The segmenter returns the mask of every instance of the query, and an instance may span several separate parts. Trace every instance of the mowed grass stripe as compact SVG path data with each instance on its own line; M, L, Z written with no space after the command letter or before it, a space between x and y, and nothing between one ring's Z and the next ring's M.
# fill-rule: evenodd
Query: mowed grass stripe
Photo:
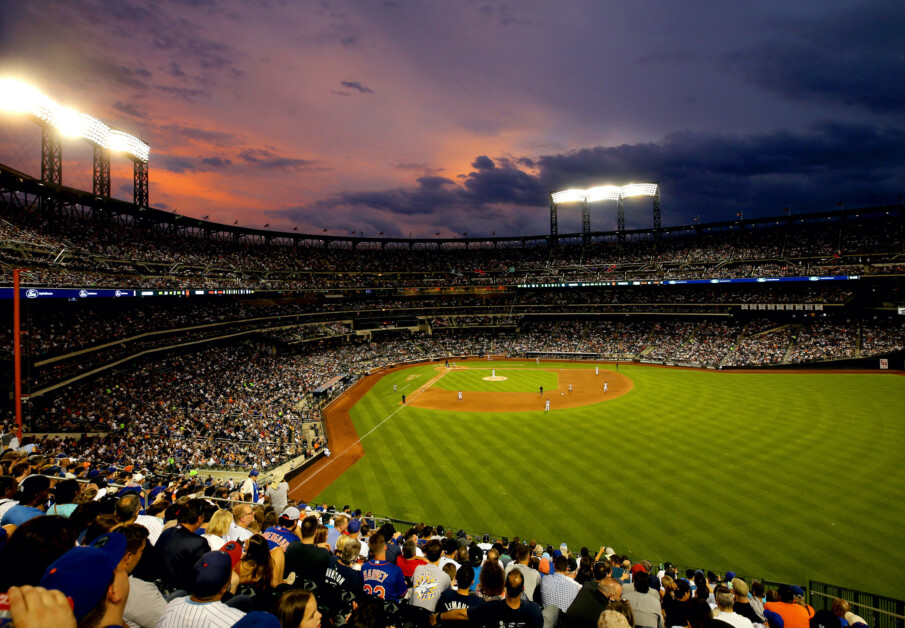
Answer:
M434 517L441 517L445 520L466 520L475 501L481 501L483 497L470 490L473 480L457 468L458 460L454 457L443 456L443 452L455 448L454 444L463 442L468 436L468 432L452 423L447 425L441 434L434 434L423 426L409 425L407 430L410 440L411 446L420 453L422 468L426 472L418 475L410 485L410 490L415 491L428 492L433 496L427 502L434 508L430 511ZM468 510L462 507L470 503Z
M456 483L455 508L438 498L432 505L406 504L405 509L423 514L415 519L466 517L457 524L468 529L499 521L488 530L572 545L605 543L642 557L737 571L778 580L815 579L849 585L850 571L841 567L857 560L887 564L905 558L894 533L905 516L901 495L905 482L900 453L905 445L905 423L900 415L905 403L905 379L893 376L780 373L717 373L620 365L620 372L634 380L634 390L616 400L573 410L521 413L435 413L408 407L404 411L429 441L448 435L464 445L464 451L439 452L435 466L457 465L436 476L438 494L444 483ZM368 464L369 454L326 492L340 496L354 483L374 481L356 468ZM859 574L858 588L894 596L898 593L874 573ZM391 452L402 474L425 463L410 452ZM487 496L463 511L457 502L470 491ZM380 418L352 417L361 434L378 423ZM518 499L501 499L506 486L518 491ZM387 407L399 397L382 393ZM362 493L369 500L376 492L370 487ZM379 512L376 504L355 504ZM361 406L369 413L382 404ZM593 367L563 363L562 368ZM506 368L517 379L520 368ZM538 368L527 362L524 374ZM382 381L370 394L386 389Z

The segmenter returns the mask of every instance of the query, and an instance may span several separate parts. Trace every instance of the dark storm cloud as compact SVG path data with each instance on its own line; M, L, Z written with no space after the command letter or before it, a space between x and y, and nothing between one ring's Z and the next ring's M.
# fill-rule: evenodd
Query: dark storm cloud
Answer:
M537 179L513 166L505 159L498 165L487 156L479 156L472 165L477 169L466 176L463 185L456 185L454 181L446 177L432 176L417 177L415 186L381 191L351 192L315 204L309 208L301 208L294 210L300 217L313 210L321 211L341 207L369 208L406 216L442 214L450 220L454 220L451 210L458 212L487 212L493 205L514 203L533 206L544 205L546 193Z
M217 169L221 169L226 167L232 165L232 161L228 158L214 157L205 157L200 159L201 163L212 168Z
M361 93L370 94L374 93L374 90L364 85L358 81L341 81L341 85L346 88L355 90Z
M193 158L185 156L160 153L154 155L154 167L180 174L188 172L190 173L224 169L234 163L230 159L217 156Z
M902 79L905 74L905 12L900 2L872 2L843 11L833 12L818 20L779 20L775 22L776 36L771 40L749 48L726 53L722 58L722 65L728 70L739 74L748 81L792 99L832 101L878 113L900 112L905 104L905 84Z
M321 169L323 168L316 168L316 161L280 156L266 149L262 149L249 148L241 151L237 157L248 164L265 169L280 170L300 170Z
M479 156L472 162L473 171L464 176L458 185L448 178L433 176L418 177L414 186L380 191L350 192L308 206L267 213L276 216L290 216L298 220L341 208L353 208L363 221L374 212L404 217L442 216L443 224L462 226L489 215L514 229L549 204L548 192L563 188L645 181L660 181L664 225L690 223L697 214L705 221L731 219L740 210L747 216L782 214L782 208L791 206L795 212L833 209L839 200L866 205L896 202L905 172L905 130L843 123L822 123L802 132L785 131L741 136L690 132L672 133L658 142L591 148L529 160ZM650 227L650 200L626 201L629 227ZM595 220L595 228L608 229L613 225ZM605 213L612 209L602 204L593 211ZM519 166L536 166L536 173L527 172ZM497 234L519 235L501 230ZM569 207L562 210L568 218ZM537 229L537 219L530 226Z
M197 160L189 157L161 153L154 155L154 167L180 174L188 172L194 172L198 170Z

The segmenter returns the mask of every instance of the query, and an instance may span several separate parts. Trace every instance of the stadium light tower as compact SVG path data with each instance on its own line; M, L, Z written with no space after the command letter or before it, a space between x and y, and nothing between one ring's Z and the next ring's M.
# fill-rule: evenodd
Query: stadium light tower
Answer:
M110 152L122 153L134 163L134 203L141 206L148 206L148 163L150 151L149 145L138 138L123 132L112 129L102 122L88 115L60 105L33 87L14 79L0 78L0 110L28 116L40 125L42 130L42 155L41 180L47 183L62 184L62 160L61 137L75 137L86 141L94 147L93 191L96 196L110 197Z
M608 185L595 187L587 189L570 189L551 193L551 240L555 241L558 234L558 219L557 212L559 204L579 202L582 206L582 235L584 240L588 241L590 237L590 203L605 200L617 200L617 229L620 241L624 239L625 225L623 199L640 196L648 196L653 197L653 211L654 229L659 232L661 225L659 194L659 183L633 183L622 186Z

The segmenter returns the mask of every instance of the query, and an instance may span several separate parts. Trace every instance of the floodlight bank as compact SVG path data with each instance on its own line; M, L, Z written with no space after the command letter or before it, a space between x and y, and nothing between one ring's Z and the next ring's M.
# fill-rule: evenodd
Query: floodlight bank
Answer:
M64 136L82 138L97 146L126 154L143 163L148 163L150 149L149 145L136 137L121 131L114 130L99 120L88 115L60 105L34 88L17 80L7 79L0 79L0 110L21 113L33 116L42 122L54 126Z
M551 196L554 203L559 204L574 202L594 202L604 200L616 200L639 196L658 196L658 185L654 183L632 183L622 186L608 185L595 187L587 189L570 189L553 193Z

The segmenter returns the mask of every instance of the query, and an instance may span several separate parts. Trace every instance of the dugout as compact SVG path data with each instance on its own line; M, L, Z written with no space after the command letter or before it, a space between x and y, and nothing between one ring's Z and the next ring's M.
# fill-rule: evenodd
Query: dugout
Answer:
M312 394L316 399L325 397L330 395L337 389L344 388L350 377L349 373L345 373L334 377L312 390Z

